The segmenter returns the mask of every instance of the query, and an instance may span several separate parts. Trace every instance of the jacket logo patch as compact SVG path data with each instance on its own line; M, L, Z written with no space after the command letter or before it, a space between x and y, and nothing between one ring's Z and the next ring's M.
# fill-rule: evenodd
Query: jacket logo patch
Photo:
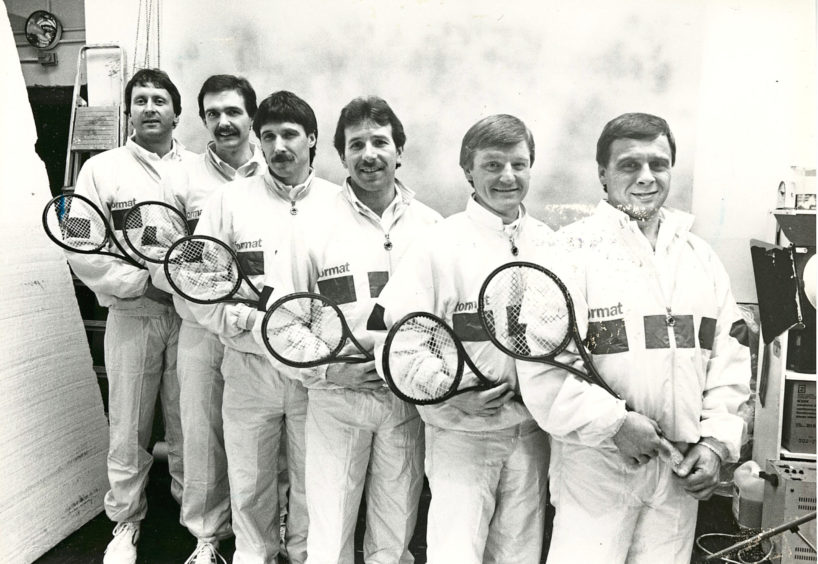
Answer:
M353 276L349 275L326 279L317 281L318 291L319 293L334 301L338 305L355 302L357 299Z
M241 270L248 276L264 275L264 256L263 251L240 251L236 253L238 260Z
M350 272L349 262L344 264L326 268L322 270L319 274L318 278L324 278L331 277Z
M456 336L463 342L482 342L490 340L485 332L480 322L478 314L475 311L470 313L455 313L452 317L452 328Z
M249 241L236 242L234 246L236 252L246 251L250 249L263 249L262 239L260 238L255 240Z
M188 232L191 233L191 234L195 232L199 219L198 217L194 218L187 218Z
M369 292L370 297L375 298L379 296L389 279L389 273L386 271L377 271L375 272L368 272Z
M120 231L123 229L125 216L130 209L130 207L122 209L115 209L112 205L111 212L111 217L114 228L114 230Z
M630 349L624 319L612 319L601 321L589 321L586 343L588 349L594 354L612 354L626 352Z
M715 337L716 320L714 318L702 317L699 330L699 345L701 349L712 350Z
M695 348L694 323L693 315L675 315L675 323L673 327L673 331L675 339L676 348Z
M644 316L645 345L646 349L665 349L670 348L667 320L666 315L653 315L649 316Z
M623 315L623 307L621 301L615 305L610 307L595 308L589 309L588 315L589 319L603 319Z

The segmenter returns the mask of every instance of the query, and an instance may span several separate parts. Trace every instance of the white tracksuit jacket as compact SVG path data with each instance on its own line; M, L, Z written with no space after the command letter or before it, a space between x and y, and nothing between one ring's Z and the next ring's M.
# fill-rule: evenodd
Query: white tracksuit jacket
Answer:
M532 254L548 245L553 233L549 227L527 214L521 205L521 218L509 226L504 226L500 218L484 208L472 198L468 201L466 210L451 216L432 228L413 246L377 301L385 310L384 320L388 328L408 313L419 311L432 312L447 322L461 340L467 353L481 372L489 378L508 381L514 390L518 387L514 360L503 353L491 343L483 330L477 315L478 294L482 283L491 271L505 263L530 258ZM510 400L492 416L472 416L444 403L418 407L421 417L429 424L446 429L465 431L488 431L508 428L531 419L531 415L521 403ZM463 382L475 380L467 365L464 369Z
M262 175L266 169L266 162L260 148L252 143L253 155L249 161L237 169L232 168L218 157L213 148L214 142L210 142L205 152L186 160L183 164L163 185L166 201L186 216L189 233L194 233L200 216L205 205L211 196L223 185L236 179ZM154 284L161 289L173 294L174 305L181 318L187 321L196 322L186 300L178 295L167 282L162 265L154 265L148 264Z
M415 199L413 192L396 180L397 198L380 218L358 200L347 182L342 190L314 224L302 224L305 232L292 238L290 256L282 254L277 261L283 266L270 273L266 285L276 288L267 305L292 291L312 291L325 296L338 304L352 332L364 348L372 352L376 333L367 329L367 323L377 297L415 239L431 226L441 220L440 214ZM336 389L342 386L325 381L327 365L308 369L289 369L288 375L301 381L306 388L323 389ZM260 324L257 320L254 334L260 343Z
M563 228L557 235L556 248L564 250L560 260L545 254L536 261L568 277L579 325L602 377L637 411L655 420L669 440L696 443L703 437L713 437L726 445L732 462L738 459L744 423L736 412L749 395L750 362L747 329L734 300L726 272L710 246L689 231L693 216L663 207L662 218L655 250L627 215L602 200L593 215ZM624 405L597 387L588 385L556 368L519 361L517 365L524 401L539 424L555 438L568 443L615 448L611 439L624 417ZM572 360L569 353L559 360Z
M337 185L312 175L305 190L301 188L296 200L292 200L280 190L267 169L263 175L235 180L217 190L207 202L198 221L195 234L212 236L225 243L236 252L243 270L260 292L265 280L265 251L274 256L278 245L283 241L289 241L293 225L303 222L310 225L325 217L327 205L340 189ZM189 307L197 321L209 330L219 335L224 344L238 351L260 355L264 349L253 338L250 331L245 329L252 307L241 304L223 304L205 305L189 303ZM243 282L236 298L258 299Z
M127 250L122 232L124 216L136 203L147 200L163 200L162 178L169 176L181 161L194 158L194 154L185 150L178 142L174 141L170 152L161 158L136 144L133 139L129 139L125 146L103 152L89 159L83 166L77 180L75 193L87 197L98 206L113 227L115 235ZM149 277L148 270L139 269L125 261L111 256L65 252L75 274L94 292L100 305L104 307L129 307L129 301L142 296L146 289ZM108 250L120 253L112 244Z

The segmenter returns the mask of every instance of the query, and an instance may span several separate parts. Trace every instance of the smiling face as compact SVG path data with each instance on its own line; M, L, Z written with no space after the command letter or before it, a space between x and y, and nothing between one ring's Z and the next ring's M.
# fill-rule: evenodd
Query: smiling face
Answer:
M530 177L530 151L526 141L521 141L515 145L490 147L479 149L474 152L472 167L464 171L468 180L473 184L477 201L484 207L501 217L506 225L517 219L520 204L528 192Z
M610 146L610 155L607 165L598 167L599 180L607 190L609 203L634 219L642 221L652 220L667 198L671 183L671 171L672 163L670 143L665 135L661 135L652 140L643 140L627 138L615 139Z
M208 130L215 145L216 154L222 155L226 152L234 152L242 149L248 145L252 119L247 113L242 95L237 90L228 90L205 94L202 101L202 105L205 117L203 121Z
M292 186L303 182L308 178L310 167L310 148L316 144L316 138L314 134L307 135L302 125L291 122L270 122L261 126L259 130L259 136L263 153L268 166L272 174L286 185Z
M360 123L348 126L344 129L345 141L342 160L355 187L367 192L387 193L394 188L396 169L400 161L402 151L396 146L392 134L392 126L388 124L383 126L371 121L365 121Z
M130 114L129 119L134 131L135 142L144 147L149 147L158 143L169 142L172 137L172 132L176 122L176 116L170 92L163 88L157 88L152 85L143 86L134 85L131 95Z

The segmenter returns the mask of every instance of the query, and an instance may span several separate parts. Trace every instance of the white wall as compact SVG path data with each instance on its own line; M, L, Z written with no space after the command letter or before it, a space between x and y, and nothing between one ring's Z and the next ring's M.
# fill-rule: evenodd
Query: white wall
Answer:
M748 239L754 238L772 242L775 223L768 212L774 208L779 181L784 179L791 165L816 168L816 52L815 35L816 15L814 2L797 0L723 0L707 4L697 122L698 138L694 169L693 212L698 216L694 230L713 245L730 273L737 301L753 303L757 302Z
M208 137L197 116L196 95L201 82L212 73L233 73L248 76L261 98L276 89L291 89L311 103L319 120L318 174L339 182L345 175L330 141L340 108L354 96L370 93L385 97L403 120L408 137L403 168L398 175L426 201L446 215L463 208L469 190L456 163L461 139L469 125L489 113L506 112L520 116L532 128L538 145L528 209L556 228L578 217L601 197L594 159L595 142L605 121L625 111L646 111L665 116L676 134L679 152L669 204L698 214L695 230L714 245L730 271L739 301L755 301L748 248L749 238L766 236L766 190L774 191L780 167L802 163L815 153L814 9L812 0L659 0L582 1L528 0L500 3L485 0L391 3L375 0L291 2L247 0L232 8L218 0L176 0L162 3L160 32L161 62L183 93L183 114L176 136L190 148L201 151ZM138 0L85 0L88 41L121 41L130 59L134 46Z

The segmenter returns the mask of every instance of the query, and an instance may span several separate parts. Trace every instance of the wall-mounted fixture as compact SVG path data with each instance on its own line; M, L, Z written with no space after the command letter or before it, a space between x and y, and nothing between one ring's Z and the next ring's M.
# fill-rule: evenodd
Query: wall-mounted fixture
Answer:
M58 18L51 13L43 10L34 11L27 19L25 26L25 36L29 44L41 50L46 50L54 48L59 42L61 38L63 28L61 23Z

